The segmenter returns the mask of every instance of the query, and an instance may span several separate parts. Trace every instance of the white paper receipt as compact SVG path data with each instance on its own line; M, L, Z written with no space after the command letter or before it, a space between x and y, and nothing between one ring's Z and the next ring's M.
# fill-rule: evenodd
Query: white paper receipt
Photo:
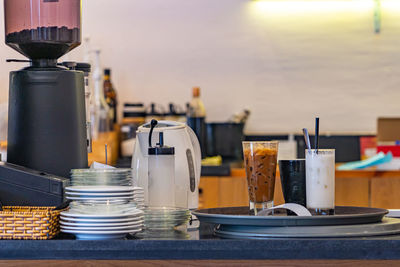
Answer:
M263 210L258 212L257 216L266 216L270 214L272 210L277 209L285 209L289 210L293 212L298 216L312 216L312 215L308 209L301 205L293 203L287 203L285 204L279 205L274 207Z

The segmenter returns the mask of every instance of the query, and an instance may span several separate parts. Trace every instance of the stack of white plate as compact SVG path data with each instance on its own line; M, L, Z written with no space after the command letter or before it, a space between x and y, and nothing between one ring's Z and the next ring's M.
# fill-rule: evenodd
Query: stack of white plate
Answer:
M77 239L89 240L112 239L119 239L123 238L128 234L133 234L141 231L143 226L143 211L137 209L133 206L126 205L122 206L119 204L112 205L108 204L103 204L113 208L108 209L97 205L88 208L83 205L79 204L81 206L71 206L70 210L68 211L61 212L61 218L60 223L62 232L67 233L74 234ZM106 210L100 213L98 210Z
M131 169L73 169L71 172L71 186L65 188L66 199L71 200L69 211L63 213L61 217L61 228L63 232L75 234L78 239L108 239L124 237L128 233L133 234L142 230L143 224L144 192L142 188L130 186L132 185Z

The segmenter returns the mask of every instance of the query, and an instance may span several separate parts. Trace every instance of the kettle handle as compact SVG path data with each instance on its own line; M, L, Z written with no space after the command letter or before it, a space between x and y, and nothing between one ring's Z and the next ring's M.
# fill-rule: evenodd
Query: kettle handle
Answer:
M198 184L200 180L201 170L201 150L199 141L194 131L188 126L186 126L186 128L189 134L192 145L193 145L195 157L196 176L196 183Z

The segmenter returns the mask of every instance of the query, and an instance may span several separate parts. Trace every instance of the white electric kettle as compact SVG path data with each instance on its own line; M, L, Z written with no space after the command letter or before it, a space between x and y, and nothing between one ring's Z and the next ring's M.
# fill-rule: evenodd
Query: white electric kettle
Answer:
M201 165L201 153L199 141L192 129L183 123L172 121L159 121L152 136L152 143L157 143L159 134L162 131L165 140L164 145L175 148L175 193L177 206L192 209L198 209L198 188L200 179ZM148 205L148 156L150 123L146 123L138 128L136 141L132 159L132 164L134 185L144 188L145 204Z

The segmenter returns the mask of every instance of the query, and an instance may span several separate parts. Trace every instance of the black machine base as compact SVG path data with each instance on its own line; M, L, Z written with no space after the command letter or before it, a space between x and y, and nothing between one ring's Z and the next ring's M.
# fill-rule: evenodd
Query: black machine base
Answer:
M3 205L8 206L57 206L64 202L64 188L69 185L69 179L26 168L24 167L8 163L0 162L0 200Z
M9 111L7 159L9 163L27 167L33 169L50 173L65 177L69 177L70 170L76 168L87 168L88 164L87 157L87 148L84 87L84 73L79 71L72 71L62 67L29 67L22 70L10 73Z

